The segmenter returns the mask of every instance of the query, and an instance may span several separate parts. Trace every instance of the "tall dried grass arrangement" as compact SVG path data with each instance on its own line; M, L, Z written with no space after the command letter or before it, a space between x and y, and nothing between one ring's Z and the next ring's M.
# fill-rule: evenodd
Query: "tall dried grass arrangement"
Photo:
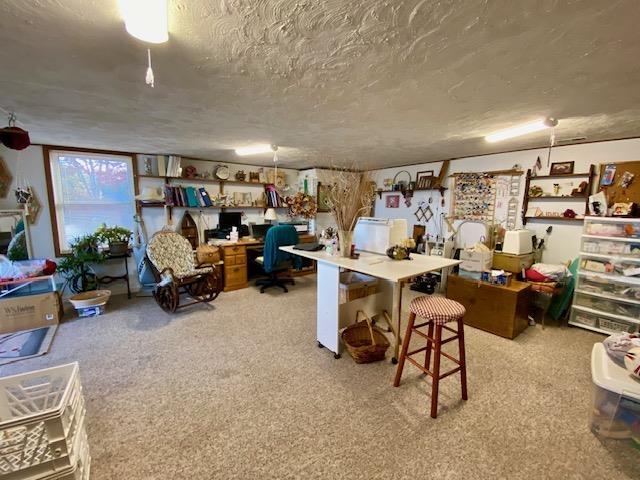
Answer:
M333 167L329 172L326 179L329 186L327 194L327 203L339 230L348 232L353 230L359 217L369 212L373 204L375 197L375 184L371 183L370 175L366 172L356 171L344 168L337 168Z

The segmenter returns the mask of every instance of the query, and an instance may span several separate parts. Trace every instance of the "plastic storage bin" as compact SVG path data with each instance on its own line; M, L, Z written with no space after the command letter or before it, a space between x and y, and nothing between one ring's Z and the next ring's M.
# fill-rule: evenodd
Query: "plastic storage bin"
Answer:
M339 297L339 302L342 304L360 298L377 293L378 281L375 277L355 272L344 272L340 274Z
M80 382L78 363L65 365L8 377L0 378L0 478L27 480L57 478L61 475L70 473L77 468L83 448L88 449L84 424L85 405Z
M592 351L591 362L592 379L594 384L593 407L593 412L591 420L591 430L597 435L603 438L630 441L636 448L640 448L640 381L634 379L626 369L613 362L608 356L602 343L595 343Z

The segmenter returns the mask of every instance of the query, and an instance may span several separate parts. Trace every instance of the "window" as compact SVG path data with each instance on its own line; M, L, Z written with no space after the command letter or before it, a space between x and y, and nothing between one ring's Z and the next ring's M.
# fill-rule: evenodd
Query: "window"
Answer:
M45 150L48 154L48 172L50 184L49 196L54 230L54 238L57 256L69 252L69 243L76 237L94 232L103 222L110 226L118 225L133 229L134 202L133 159L128 155L67 150Z

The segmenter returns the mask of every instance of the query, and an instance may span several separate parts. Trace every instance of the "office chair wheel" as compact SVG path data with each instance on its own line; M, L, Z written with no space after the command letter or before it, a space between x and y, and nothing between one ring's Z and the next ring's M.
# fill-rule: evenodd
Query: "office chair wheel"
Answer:
M396 364L398 363L398 359L394 357L393 356L391 360L392 364Z
M337 353L334 353L334 359L339 359L341 358L341 354Z
M318 341L317 343L317 347L320 348L324 348L324 344L323 346L322 343Z

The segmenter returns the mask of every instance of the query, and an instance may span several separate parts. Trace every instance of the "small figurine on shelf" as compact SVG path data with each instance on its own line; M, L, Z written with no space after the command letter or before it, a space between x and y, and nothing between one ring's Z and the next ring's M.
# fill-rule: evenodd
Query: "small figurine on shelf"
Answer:
M190 165L185 167L184 172L185 173L185 177L191 179L196 178L197 174L197 170L195 166Z
M244 182L246 178L246 175L244 171L242 170L240 170L235 173L235 178L237 181Z

